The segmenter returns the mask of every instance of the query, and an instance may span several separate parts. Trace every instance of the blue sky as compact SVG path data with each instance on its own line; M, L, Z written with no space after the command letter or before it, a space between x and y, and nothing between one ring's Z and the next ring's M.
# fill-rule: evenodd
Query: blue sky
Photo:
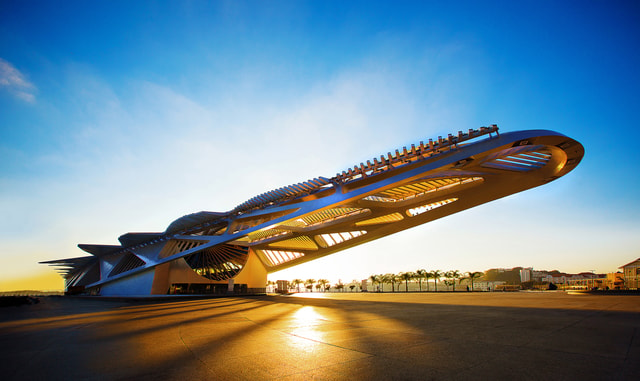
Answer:
M608 272L640 256L640 229L636 138L639 124L640 6L633 1L408 2L269 1L171 2L1 1L0 6L0 275L0 288L25 277L53 272L37 261L83 255L77 243L115 244L120 234L136 231L163 231L173 219L199 210L226 211L259 193L319 176L329 177L354 164L399 147L444 134L495 123L504 131L545 128L558 131L583 143L587 154L578 168L556 182L276 274L275 278L322 278L350 280L376 273L429 269L474 271L497 267L529 266L547 270Z

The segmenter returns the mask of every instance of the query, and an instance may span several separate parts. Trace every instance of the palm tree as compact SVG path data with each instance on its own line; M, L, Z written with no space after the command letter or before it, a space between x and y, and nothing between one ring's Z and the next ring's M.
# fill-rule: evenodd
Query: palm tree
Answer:
M305 281L305 285L307 289L311 290L312 293L313 291L313 286L316 282L316 280L314 279L308 279Z
M387 279L386 275L382 274L378 274L377 277L380 287L380 291L383 292L384 292L384 284L387 283Z
M455 287L456 279L458 279L461 277L461 273L457 270L452 270L448 272L446 276L452 280L453 291L455 291Z
M326 292L326 287L329 283L330 282L326 279L318 279L317 284L322 287L324 293L325 290Z
M432 272L430 272L426 271L424 275L425 280L427 287L427 292L431 291L430 290L429 281L430 278L432 278Z
M483 274L483 272L467 272L468 276L460 279L462 280L470 280L471 284L471 291L474 291L474 279L481 277Z
M380 285L380 291L383 292L384 292L384 285L387 281L386 276L383 274L379 274L376 276Z
M446 291L447 291L451 290L448 288L451 286L449 278L446 277L446 271L443 277L444 278L442 282L446 287Z
M437 293L437 284L440 279L444 274L439 270L432 270L430 274L433 279L434 279L435 290Z
M267 288L271 287L271 288L273 292L273 286L277 285L276 284L274 281L268 280L266 284Z
M397 280L397 278L396 274L395 274L388 273L383 276L384 278L384 282L386 283L390 283L392 287L392 292L395 292L395 284Z
M393 277L394 284L398 284L398 287L396 291L400 292L399 291L400 285L401 285L402 279L401 279L399 274L393 274L392 273Z
M414 273L410 272L403 272L398 275L398 278L405 281L405 292L408 292L408 281L414 279L415 276Z
M384 287L384 284L391 283L390 281L389 274L380 274L380 279L382 292L385 292L383 291Z
M373 287L377 282L379 284L381 282L380 277L380 275L378 275L374 274L369 277L370 282L371 281Z
M427 278L427 271L424 269L419 269L414 272L415 278L416 279L418 279L419 283L419 287L420 293L422 290L421 283L423 279Z
M304 284L304 281L300 279L297 278L291 281L292 284L297 286L297 292L300 293L300 284Z

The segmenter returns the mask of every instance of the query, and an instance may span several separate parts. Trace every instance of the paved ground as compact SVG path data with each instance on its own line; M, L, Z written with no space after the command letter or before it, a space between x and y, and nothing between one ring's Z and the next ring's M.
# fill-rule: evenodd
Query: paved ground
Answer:
M40 304L0 309L0 380L152 379L262 380L273 379L296 380L444 379L619 380L640 380L640 296L568 295L562 292L534 293L508 293L312 294L316 297L280 296L139 302L111 301L56 297L42 298Z

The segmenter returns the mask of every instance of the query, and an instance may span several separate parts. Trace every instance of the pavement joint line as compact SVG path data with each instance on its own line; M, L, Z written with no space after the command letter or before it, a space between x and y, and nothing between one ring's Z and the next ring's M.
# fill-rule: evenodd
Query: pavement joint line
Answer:
M215 375L215 372L208 365L208 364L195 354L191 348L185 343L183 338L181 328L183 327L179 326L181 327L178 330L178 335L182 344L189 352L195 358L206 368L208 373Z
M334 344L305 337L288 332L281 329L265 327L265 328L270 330L279 332L286 335L296 337L305 340L337 348L342 349L349 351L354 352L365 354L371 356L377 356L370 353L364 352L349 348L344 347ZM259 323L253 322L257 325L262 325ZM252 319L247 319L250 320Z
M270 329L270 330L279 332L285 335L290 336L296 337L305 340L327 345L349 350L351 349L345 348L344 348L325 342L298 335L293 333L291 333L281 329L273 328L266 327L266 329ZM255 323L259 325L261 324L257 323Z
M546 349L545 347L545 351L552 353L575 355L583 357L587 356L591 357L595 357L610 360L616 359L619 360L624 361L621 355L609 355L597 353L584 353L573 351L562 350L556 349ZM535 349L537 348L529 347L526 349Z
M549 335L556 334L556 333L567 329L577 325L578 324L585 321L594 316L598 314L596 313L590 313L586 316L584 316L574 320L574 321L556 329L548 334Z
M628 345L627 346L627 350L625 354L624 364L626 365L629 361L629 355L635 339L637 334L638 328L636 328L634 327L633 333Z
M329 368L336 365L338 363L334 363L329 365L322 365L311 369L305 370L301 370L297 372L286 375L273 378L271 378L275 380L279 379L286 378L297 375L303 375L308 372L320 370ZM368 356L356 359L347 360L338 364L348 364L354 362L372 358L376 357L380 357L380 356L364 353L362 353ZM363 352L358 352L361 353Z

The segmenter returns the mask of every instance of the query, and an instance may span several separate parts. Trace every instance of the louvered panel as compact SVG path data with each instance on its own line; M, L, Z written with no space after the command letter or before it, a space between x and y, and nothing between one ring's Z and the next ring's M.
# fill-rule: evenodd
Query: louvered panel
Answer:
M269 265L273 266L288 262L301 257L304 256L304 253L299 252L276 250L259 250L259 253L263 255L266 258Z
M160 253L159 258L165 258L194 248L208 242L203 240L202 241L190 240L179 240L175 239L167 242Z
M402 189L402 190L405 195L412 194L420 193L424 192L424 188L422 186L421 188L419 184L412 184L408 185L405 185Z
M404 219L404 217L399 213L393 213L391 214L390 214L374 218L357 222L355 226L362 226L378 224L383 224L387 223L396 222Z
M98 262L88 266L82 273L80 277L78 277L73 286L86 286L93 283L100 281L100 270Z
M338 232L333 233L321 234L316 236L316 241L324 248L331 247L352 239L363 235L367 233L366 231L362 230L360 231Z
M314 241L310 238L306 236L300 236L289 239L280 241L269 244L269 247L273 247L289 249L308 250L317 250L318 248Z
M378 194L393 198L401 198L404 194L404 193L400 187L396 188L395 188L383 191Z
M221 281L227 280L236 276L243 269L248 257L248 247L226 244L213 247L185 256L184 258L188 265L199 275L212 280Z
M309 215L301 218L307 225L315 225L320 224L326 221L346 216L351 214L363 212L367 211L366 209L352 208L333 208Z
M418 183L411 186L410 185L411 189L417 190L419 192L425 192L429 190L434 189L435 187L429 183Z
M278 236L283 235L289 234L289 231L281 229L267 229L269 230L257 231L249 234L248 237L251 242L254 242L274 237Z
M459 199L457 198L452 198L443 200L424 205L408 209L407 214L408 216L413 217L424 213L438 208L456 201Z
M110 277L126 272L145 265L145 262L134 254L132 253L128 253L122 258L109 274L109 278Z
M460 178L454 177L456 178L448 178L429 180L385 190L371 196L365 197L365 200L381 202L395 202L422 195L427 193L468 183L482 180L484 179L480 177Z
M523 155L525 155L537 158L546 159L550 157L552 155L548 152L528 152Z
M526 172L544 167L549 161L551 157L550 151L542 146L539 145L535 146L524 146L514 147L495 154L490 157L488 161L481 164L483 167L504 170L522 172Z
M510 163L518 163L526 165L530 165L543 166L546 162L547 161L542 158L538 159L536 159L522 155L515 155L502 159L504 158L495 159L498 161Z

